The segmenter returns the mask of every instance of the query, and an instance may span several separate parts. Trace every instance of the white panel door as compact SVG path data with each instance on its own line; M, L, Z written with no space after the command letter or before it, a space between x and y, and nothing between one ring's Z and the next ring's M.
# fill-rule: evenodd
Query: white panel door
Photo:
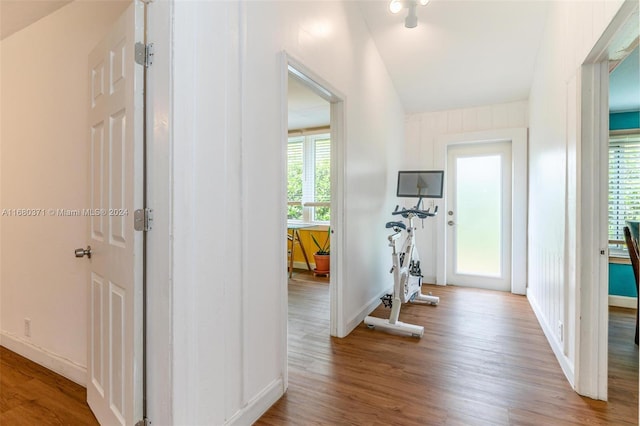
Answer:
M511 142L500 142L498 143L481 143L450 146L448 150L447 181L447 261L447 283L496 290L511 291L511 237L512 181Z
M90 90L89 111L90 175L90 203L91 211L89 241L92 251L89 283L87 401L99 422L104 425L132 425L142 419L142 374L143 370L142 319L142 306L143 234L134 230L134 210L143 206L143 92L143 68L135 63L134 43L143 39L143 5L136 0L116 22L105 39L98 44L89 56Z

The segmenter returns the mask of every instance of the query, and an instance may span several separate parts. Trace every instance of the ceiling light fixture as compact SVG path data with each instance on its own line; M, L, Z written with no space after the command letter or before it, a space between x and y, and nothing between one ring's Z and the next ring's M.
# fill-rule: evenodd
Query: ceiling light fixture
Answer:
M405 28L415 28L417 25L417 21L416 8L418 4L424 6L430 1L428 0L391 0L389 7L390 11L395 14L400 12L404 8L408 9L408 14L405 20Z

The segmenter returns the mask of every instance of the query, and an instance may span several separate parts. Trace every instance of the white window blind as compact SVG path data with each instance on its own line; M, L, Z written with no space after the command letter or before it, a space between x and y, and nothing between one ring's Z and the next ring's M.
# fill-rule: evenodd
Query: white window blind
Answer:
M315 139L314 184L314 203L317 203L314 212L314 221L329 221L331 195L330 180L330 138L323 138L321 139Z
M287 185L288 207L288 219L302 220L302 216L303 210L302 206L303 188L303 168L304 138L301 137L297 138L290 138L287 147L287 170L288 178Z
M609 234L610 247L614 251L625 250L623 228L627 220L640 220L640 134L635 134L611 136L609 144Z
M315 134L288 138L288 219L309 222L330 222L330 139L329 134Z

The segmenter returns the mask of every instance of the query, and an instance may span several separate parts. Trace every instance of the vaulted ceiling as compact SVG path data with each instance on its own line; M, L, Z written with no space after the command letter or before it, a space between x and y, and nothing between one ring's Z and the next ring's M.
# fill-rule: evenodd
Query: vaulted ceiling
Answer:
M26 27L71 2L71 0L65 0L61 1L55 0L0 0L0 39L3 39L16 32Z
M389 12L389 0L362 0L357 3L407 113L413 113L483 105L527 99L532 81L536 57L538 52L550 2L533 0L432 0L425 6L417 6L417 28L404 28L406 9L397 14ZM0 38L4 38L68 4L71 0L0 0ZM626 96L625 107L611 106L620 109L629 109L629 90L613 87L621 81L637 83L638 68L632 60L615 70L618 75L612 81L612 90L621 95L612 98L612 103ZM301 100L292 102L299 107L298 117L306 116L305 126L312 126L314 120L310 118L315 107L325 117L316 119L316 123L326 121L326 108L318 108L318 99L311 98L311 104L305 106ZM305 94L304 90L294 87L295 93Z
M388 0L374 0L357 2L408 114L413 113L483 105L528 99L536 59L545 25L549 1L510 0L494 1L484 0L432 0L425 6L417 6L418 23L416 28L405 28L404 23L407 9L391 14Z

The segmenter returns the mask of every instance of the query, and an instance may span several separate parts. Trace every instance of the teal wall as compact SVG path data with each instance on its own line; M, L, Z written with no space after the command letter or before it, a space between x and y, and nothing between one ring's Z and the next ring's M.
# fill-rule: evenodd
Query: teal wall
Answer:
M613 295L633 297L637 297L635 285L635 279L631 265L615 264L609 263L609 294ZM611 130L635 129L640 128L640 111L633 112L615 113L610 114L609 126Z
M610 130L615 130L636 129L640 128L640 111L636 111L634 112L612 113L609 116L609 124Z
M637 294L635 286L635 279L631 265L609 263L609 294L613 295L633 297L637 297Z

